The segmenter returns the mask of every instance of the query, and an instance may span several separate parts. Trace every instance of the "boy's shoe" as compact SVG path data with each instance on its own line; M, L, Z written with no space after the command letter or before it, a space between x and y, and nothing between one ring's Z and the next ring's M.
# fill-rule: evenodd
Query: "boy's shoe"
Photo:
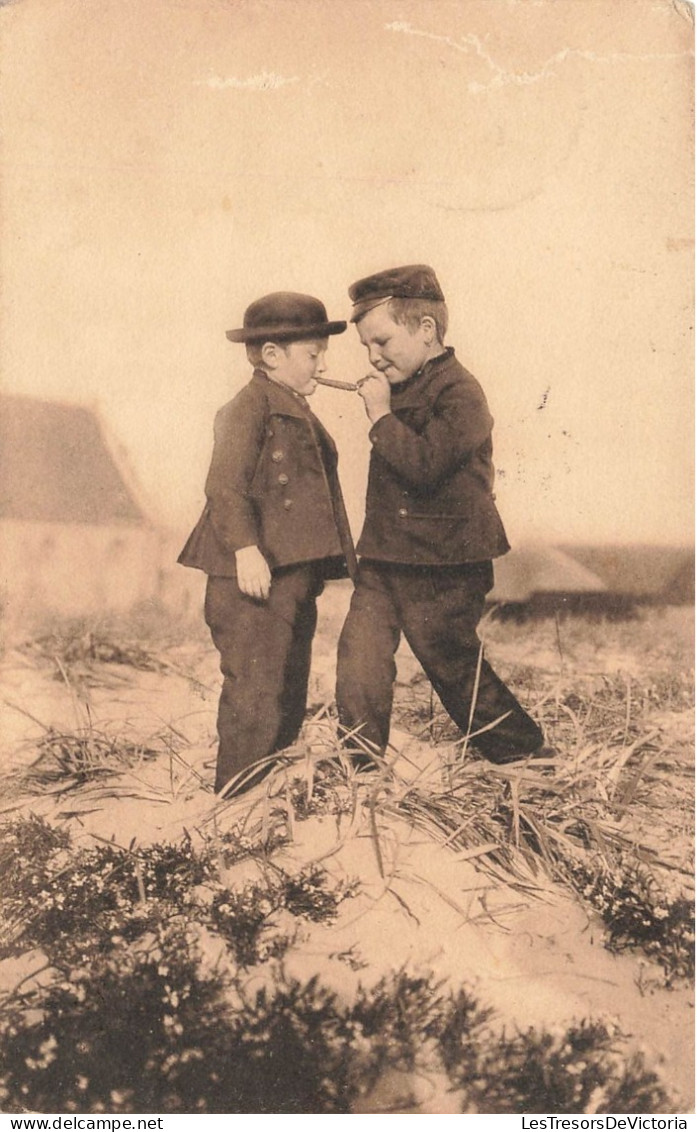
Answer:
M530 760L544 759L549 760L559 758L559 751L551 746L543 745L533 751L520 753L511 751L510 755L500 755L495 757L487 755L482 756L495 765L509 765L513 764L524 763Z
M222 800L229 800L240 796L246 793L263 781L276 766L276 762L271 761L259 767L252 766L239 772L214 793Z
M355 771L378 771L379 767L376 761L368 754L360 752L348 756L348 757Z
M343 770L347 762L355 771L375 771L379 770L378 764L369 754L362 752L345 752L342 756L336 755L327 760L338 768Z

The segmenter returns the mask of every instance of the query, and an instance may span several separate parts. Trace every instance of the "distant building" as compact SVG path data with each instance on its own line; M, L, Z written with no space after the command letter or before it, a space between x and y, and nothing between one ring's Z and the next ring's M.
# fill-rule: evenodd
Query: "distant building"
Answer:
M555 612L578 612L617 616L629 614L642 604L694 604L695 582L694 548L666 548L640 545L616 546L536 545L520 546L495 562L495 585L488 600L508 615Z
M509 614L528 612L552 612L556 610L583 611L596 608L607 597L607 587L598 575L555 547L544 544L531 544L516 548L494 562L495 584L487 599Z
M137 486L118 449L109 440L94 410L76 405L37 400L20 396L1 396L0 403L0 594L4 611L17 618L46 611L70 616L126 609L156 593L158 585L159 534L139 500Z
M562 550L603 579L610 593L643 604L693 604L695 599L695 556L694 547L659 546L640 544L622 545L565 545Z

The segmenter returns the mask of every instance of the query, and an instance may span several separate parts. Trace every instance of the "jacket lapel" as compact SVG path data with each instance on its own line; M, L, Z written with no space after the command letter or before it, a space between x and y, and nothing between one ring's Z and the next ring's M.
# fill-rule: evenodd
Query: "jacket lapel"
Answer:
M336 458L337 450L333 439L321 422L312 412L306 401L284 386L269 379L263 371L255 369L253 377L263 386L267 402L269 413L299 419L310 424L325 447Z
M429 382L445 371L451 362L454 352L452 347L448 347L441 355L426 363L419 373L407 381L401 389L392 390L392 408L398 410L416 407L423 407L424 401L424 388L428 386Z
M294 417L304 420L308 417L308 409L304 408L299 397L286 387L269 379L263 371L255 370L253 377L263 388L270 414Z

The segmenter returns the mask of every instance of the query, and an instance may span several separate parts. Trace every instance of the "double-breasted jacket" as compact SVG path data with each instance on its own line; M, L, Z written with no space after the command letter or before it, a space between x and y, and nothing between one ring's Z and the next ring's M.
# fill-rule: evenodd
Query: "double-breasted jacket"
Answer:
M392 390L391 412L378 420L370 431L371 451L365 522L357 547L359 554L369 559L412 565L452 565L489 560L505 553L509 546L493 493L492 419L483 390L475 378L458 362L451 347L430 361L414 376Z
M251 381L217 413L214 428L214 449L205 487L206 505L178 560L181 564L201 569L210 575L235 577L235 551L246 546L257 544L272 569L317 560L326 560L326 577L355 572L355 554L337 473L337 450L330 435L300 395L268 378L263 370L255 370Z

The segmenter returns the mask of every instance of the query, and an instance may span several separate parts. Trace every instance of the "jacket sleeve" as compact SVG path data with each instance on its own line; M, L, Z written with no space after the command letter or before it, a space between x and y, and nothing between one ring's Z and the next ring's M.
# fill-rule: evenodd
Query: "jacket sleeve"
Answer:
M266 428L263 404L244 390L241 395L217 413L214 428L214 448L205 488L210 519L217 539L226 551L232 552L260 541L259 519L251 491L251 487L264 441Z
M424 489L433 487L448 478L476 452L491 434L493 423L483 392L476 381L451 383L441 391L432 406L430 418L423 429L417 432L392 412L378 420L369 433L374 450L412 487Z

